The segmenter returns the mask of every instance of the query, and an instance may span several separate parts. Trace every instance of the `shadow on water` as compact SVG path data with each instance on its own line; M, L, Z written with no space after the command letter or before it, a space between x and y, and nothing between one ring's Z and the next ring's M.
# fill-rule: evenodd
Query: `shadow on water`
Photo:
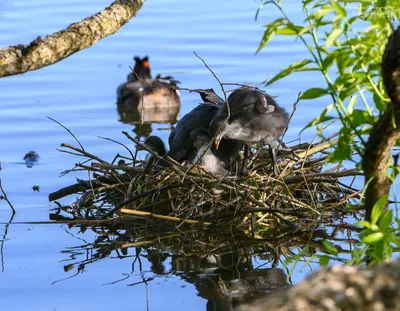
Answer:
M207 310L231 310L236 306L247 303L278 289L291 286L290 266L298 262L307 263L317 259L316 254L324 253L323 240L329 240L341 255L346 256L357 241L352 238L355 227L337 224L334 227L295 231L280 228L265 232L262 237L251 233L216 226L212 228L187 227L183 226L178 228L171 224L158 221L130 218L128 223L116 223L105 225L71 225L67 233L82 241L80 245L67 248L61 252L67 257L63 260L65 272L68 276L53 283L63 282L87 272L87 266L100 261L117 259L131 261L131 270L122 277L104 285L110 285L124 283L128 286L134 286L156 280L178 277L196 288L198 295L207 301ZM79 237L89 230L95 233L94 241L90 242ZM150 270L144 270L146 260L150 265ZM79 228L79 234L71 233Z

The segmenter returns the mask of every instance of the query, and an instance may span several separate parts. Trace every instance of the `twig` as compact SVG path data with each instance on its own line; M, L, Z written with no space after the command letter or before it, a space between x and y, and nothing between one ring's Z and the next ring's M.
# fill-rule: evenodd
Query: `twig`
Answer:
M101 163L108 163L107 161L103 160L96 156L90 153L86 152L83 148L81 149L78 148L68 144L63 143L62 142L61 147L68 148L81 153L87 157L95 160Z
M131 159L134 160L135 158L133 154L129 148L125 145L124 144L110 138L99 136L98 136L99 138L113 142L122 146L128 151L131 156Z
M183 219L175 217L162 215L152 213L128 209L124 208L121 208L120 212L123 213L137 216L154 218L156 219L167 220L181 223L194 224L199 224L208 225L211 224L207 222L197 221L197 220Z
M7 202L11 209L14 215L16 212L16 211L11 203L8 198L2 186L1 179L0 177L0 190L2 193L3 194L1 198L0 196L0 199L4 199Z
M305 180L303 179L309 180L313 178L320 177L328 177L337 178L349 176L353 176L358 175L362 176L365 175L358 170L359 169L351 169L347 170L344 170L340 172L331 172L327 173L325 172L312 174L308 174L291 176L284 177L284 181L287 183L292 183L297 182Z
M205 66L213 75L215 79L216 79L220 86L224 95L225 102L227 100L226 93L224 87L222 83L215 73L214 72L208 65L203 58L201 58L194 50L193 52L196 56L198 58L202 61Z
M70 135L75 139L80 146L83 151L84 151L84 148L76 136L66 127L58 121L48 116L46 117L56 123L62 127L66 130L67 130Z

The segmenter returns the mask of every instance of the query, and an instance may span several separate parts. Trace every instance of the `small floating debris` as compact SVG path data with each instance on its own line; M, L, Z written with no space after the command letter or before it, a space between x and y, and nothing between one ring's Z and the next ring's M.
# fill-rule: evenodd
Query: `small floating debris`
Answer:
M34 151L30 151L24 156L23 160L24 160L27 167L30 168L35 164L38 162L39 158L40 158L38 153Z

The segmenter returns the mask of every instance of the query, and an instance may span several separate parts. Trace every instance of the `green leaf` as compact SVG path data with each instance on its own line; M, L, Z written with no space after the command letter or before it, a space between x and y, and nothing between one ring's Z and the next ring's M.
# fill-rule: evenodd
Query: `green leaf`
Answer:
M384 195L376 202L372 210L371 215L371 222L372 224L376 224L378 221L378 220L382 214L383 209L386 207L387 199L388 199L388 195ZM368 192L368 189L367 190Z
M384 234L381 232L376 232L364 237L362 240L363 243L369 244L373 244L378 242L384 238Z
M332 12L334 10L330 5L326 5L322 7L322 8L315 11L311 14L309 18L305 19L308 20L314 20L314 22L321 20L324 17L328 14ZM318 24L317 22L316 24Z
M285 35L296 35L304 28L300 26L293 26L295 25L291 26L280 28L276 30L276 34Z
M335 117L330 116L326 116L326 114L330 112L334 107L334 104L330 104L332 105L327 106L320 115L306 125L300 132L300 134L306 129L315 125L334 119Z
M375 232L378 231L379 231L380 228L375 224L372 224L370 228L371 230Z
M358 126L368 124L373 125L375 122L375 118L366 111L362 110L356 109L349 115L349 120L354 127L357 128Z
M266 31L265 31L262 39L256 52L257 53L261 50L268 44L275 34L277 29L281 26L285 25L285 21L283 18L279 18L274 21L266 25Z
M358 221L357 224L359 226L361 226L365 228L370 228L370 224L371 226L370 222L366 221Z
M323 61L322 62L322 66L325 71L327 71L331 66L335 60L336 57L336 53L330 53L332 54L327 55Z
M312 88L307 90L300 96L301 101L302 100L305 100L312 99L324 96L328 94L328 90L327 89L317 88Z
M357 101L358 97L359 96L355 95L350 98L349 103L347 109L349 114L352 114L354 110L354 107Z
M326 48L330 47L343 32L343 30L341 29L334 29L329 35L326 40L325 43L325 48Z
M339 162L346 160L350 160L351 158L352 150L351 146L352 138L350 131L350 129L346 127L343 127L339 132L339 136L338 143L333 153L331 153L328 157L326 161L330 163L334 163Z
M346 10L336 1L331 1L332 5L339 14L341 17L345 18L346 16Z
M267 80L266 86L271 85L272 83L277 81L289 75L294 72L304 71L311 70L315 70L315 68L311 68L305 67L307 64L312 63L312 61L308 59L304 59L304 60L296 62L290 65L286 68L280 72L268 81Z
M382 217L379 220L379 226L382 230L389 229L391 225L393 217L393 213L392 210L387 211L389 212L384 213Z
M330 242L326 240L325 239L322 243L322 245L326 251L330 254L334 255L338 255L338 251L334 245Z
M320 266L325 267L329 264L330 258L331 257L325 256L320 256L319 260L319 264Z
M377 108L380 112L386 111L387 105L388 104L384 101L374 92L373 95L373 100Z
M266 4L273 3L273 1L267 1L263 3L262 3L259 8L258 8L256 12L255 19L257 22L258 16L259 14L262 9Z

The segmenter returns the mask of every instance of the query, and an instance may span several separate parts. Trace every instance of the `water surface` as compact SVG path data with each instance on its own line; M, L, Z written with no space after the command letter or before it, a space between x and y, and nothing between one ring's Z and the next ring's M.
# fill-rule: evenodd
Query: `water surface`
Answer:
M278 38L259 54L255 53L264 30L263 25L277 17L277 13L270 9L263 10L257 22L253 19L260 2L239 0L223 1L201 0L182 1L168 0L149 0L143 6L138 15L114 35L100 41L94 46L48 67L21 75L0 79L0 143L1 178L4 189L17 212L11 225L6 225L11 215L6 203L0 200L0 234L8 233L2 247L2 270L0 274L0 294L3 310L174 310L182 308L205 311L207 303L206 294L199 295L199 283L177 274L176 259L169 253L164 259L165 275L158 275L148 258L148 249L141 254L141 267L132 268L137 249L129 247L127 258L121 259L113 252L110 257L87 264L82 272L78 264L94 254L89 248L83 246L94 241L98 235L88 229L84 234L76 228L69 229L66 225L22 224L26 222L47 221L53 204L48 202L48 194L75 181L75 177L88 178L83 174L71 174L60 178L60 173L73 167L78 160L73 156L56 151L61 143L77 144L70 134L46 116L54 118L73 132L88 151L110 161L119 152L123 152L120 146L97 137L104 136L123 142L133 147L120 131L134 132L135 126L123 123L116 109L116 87L125 80L134 56L150 55L153 74L173 75L186 88L209 88L220 89L218 83L192 51L197 52L224 82L241 83L259 83L279 72L293 61L308 56L291 38ZM97 12L109 4L110 0L95 0L87 1L69 0L51 1L8 0L0 2L0 46L29 42L38 36L45 36ZM270 94L278 96L277 101L290 112L298 93L323 81L311 72L289 78L275 84L267 90ZM328 103L324 98L317 102L303 102L299 105L286 140L297 139L300 129ZM180 117L199 104L198 95L182 91ZM40 161L30 169L25 166L22 158L31 149L40 154ZM151 132L167 140L170 124L151 124ZM300 7L294 1L287 6L292 15L300 14ZM303 278L310 270L306 266L301 274L297 273L292 276L293 283ZM302 138L310 139L314 134L307 131ZM71 203L75 198L71 197L61 201L65 204ZM286 270L274 270L278 277ZM32 186L40 186L40 192L33 191ZM156 278L146 283L142 280ZM127 280L117 281L128 276Z

